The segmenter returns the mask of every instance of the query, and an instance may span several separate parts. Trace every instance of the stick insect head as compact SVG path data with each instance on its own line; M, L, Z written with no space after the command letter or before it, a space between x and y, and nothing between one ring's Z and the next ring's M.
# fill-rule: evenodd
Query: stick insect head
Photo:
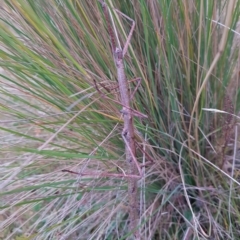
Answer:
M118 66L119 61L123 59L123 52L121 48L117 47L116 48L114 52L114 56L115 64Z

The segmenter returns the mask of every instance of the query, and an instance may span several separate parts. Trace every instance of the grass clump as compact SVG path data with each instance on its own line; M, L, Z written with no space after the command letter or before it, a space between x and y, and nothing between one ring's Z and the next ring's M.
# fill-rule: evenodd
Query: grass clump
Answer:
M2 143L0 172L1 180L1 224L4 239L113 239L127 239L132 234L128 228L127 179L96 177L101 173L116 173L126 169L124 147L121 135L123 121L121 117L118 91L116 87L117 73L112 56L109 36L101 5L98 1L22 0L5 0L0 8L0 53L1 79L0 96ZM129 80L141 76L142 82L132 103L134 109L147 115L147 119L134 118L135 134L138 149L137 154L139 163L152 163L142 168L143 176L139 182L139 230L143 239L238 239L240 235L238 227L239 218L238 143L237 119L239 110L238 77L238 47L236 30L239 18L239 1L112 1L108 0L122 45L130 29L129 23L117 15L114 7L136 21L136 26L125 62L125 72ZM104 98L95 87L95 81L108 98ZM62 170L83 173L78 176ZM129 88L134 89L135 81L129 83ZM86 171L96 175L83 176ZM105 89L112 89L109 94Z

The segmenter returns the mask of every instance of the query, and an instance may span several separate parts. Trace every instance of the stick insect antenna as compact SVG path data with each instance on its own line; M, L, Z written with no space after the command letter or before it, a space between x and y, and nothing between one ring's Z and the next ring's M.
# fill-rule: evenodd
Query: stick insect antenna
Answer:
M108 30L111 41L112 54L113 53L114 53L116 49L116 44L114 34L114 32L110 22L109 16L110 14L106 3L104 2L106 1L100 0L98 1L101 3L103 10L105 18L107 25Z

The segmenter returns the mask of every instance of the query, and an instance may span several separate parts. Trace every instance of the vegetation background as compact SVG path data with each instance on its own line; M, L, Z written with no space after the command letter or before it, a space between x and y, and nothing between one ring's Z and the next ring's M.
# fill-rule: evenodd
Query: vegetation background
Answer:
M126 170L123 142L121 138L122 124L117 86L116 70L112 56L109 38L101 6L98 1L62 0L2 0L0 8L0 65L1 69L0 104L1 155L0 168L0 239L122 239L130 238L128 227L127 179L96 177L101 173L117 173L121 169ZM140 230L142 239L240 239L239 165L237 120L239 109L239 33L237 29L239 19L240 1L146 0L106 0L114 19L122 45L130 29L130 22L115 13L114 8L123 12L137 23L125 62L125 70L128 80L141 76L142 82L132 102L133 108L147 115L148 119L134 118L139 163L152 162L143 169L143 177L139 182ZM92 171L93 176L82 176L61 171L69 170L81 173ZM114 101L103 98L94 85L94 79L105 94ZM129 88L134 89L135 81L129 83ZM108 94L102 86L112 89Z

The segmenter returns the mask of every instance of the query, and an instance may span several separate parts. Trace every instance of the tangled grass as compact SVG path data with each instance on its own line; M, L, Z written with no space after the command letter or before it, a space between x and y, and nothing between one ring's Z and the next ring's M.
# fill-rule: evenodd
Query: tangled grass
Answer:
M116 70L112 56L106 24L99 1L23 0L4 0L0 10L0 67L4 70L1 74L0 99L2 141L0 169L0 196L1 238L9 239L130 239L132 234L129 230L127 187L127 179L97 177L102 173L126 170L123 142L121 138L122 120L120 110ZM138 148L137 156L140 163L153 162L142 169L144 175L139 182L139 230L143 239L238 239L240 235L239 222L238 132L237 123L239 109L238 78L238 39L239 1L188 1L168 0L115 1L107 0L119 33L121 45L125 40L131 25L115 13L114 8L123 12L137 23L125 63L125 72L129 80L140 76L143 81L132 103L134 109L147 115L147 120L134 118L135 136ZM76 175L62 170L67 170L83 173L87 171L94 172L95 176ZM109 98L103 98L94 85L95 80L100 88ZM129 88L134 90L134 81L129 83ZM114 89L108 93L105 88Z

